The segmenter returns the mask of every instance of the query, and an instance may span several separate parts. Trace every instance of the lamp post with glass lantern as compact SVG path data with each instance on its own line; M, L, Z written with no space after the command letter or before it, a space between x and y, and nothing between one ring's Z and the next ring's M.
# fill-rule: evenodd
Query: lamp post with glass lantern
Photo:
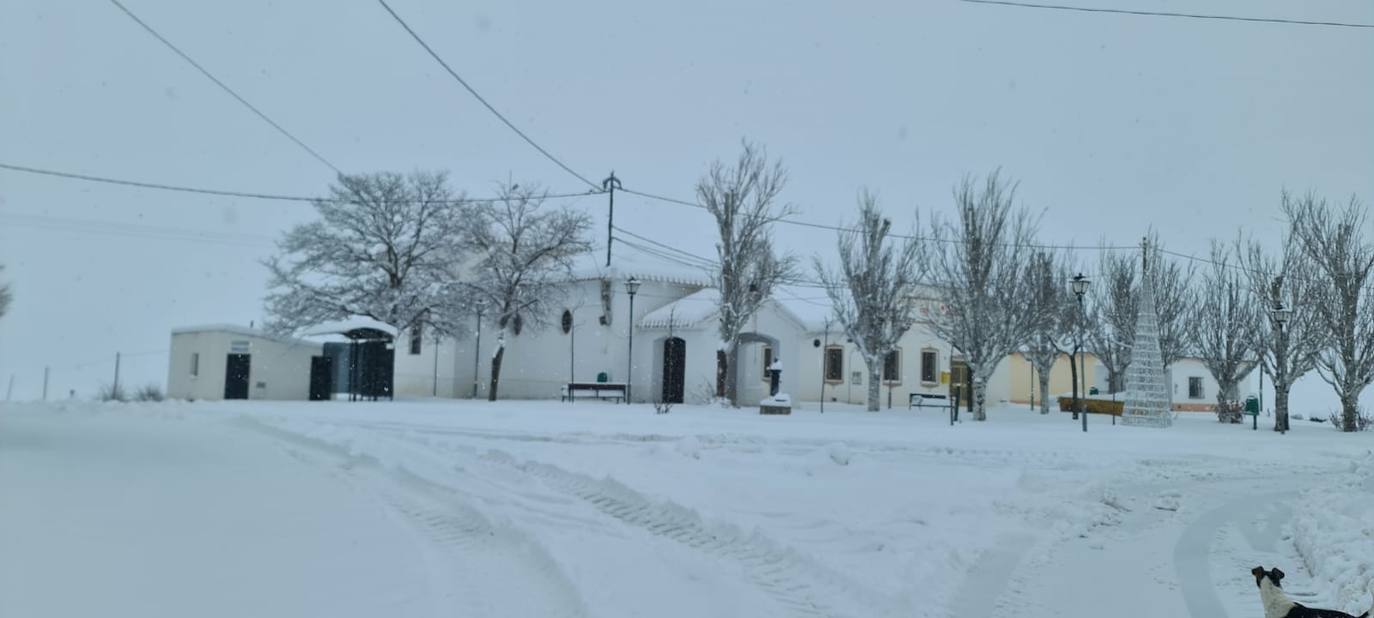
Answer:
M634 299L637 292L640 287L641 283L637 278L631 276L625 283L625 288L629 298L629 317L627 320L628 342L628 350L626 384L625 400L628 405L630 403L632 384L633 353L634 305Z
M1083 299L1090 281L1080 271L1071 281L1072 290L1077 299L1080 322L1083 318ZM1082 409L1081 400L1078 395L1078 385L1076 379L1073 390L1074 396L1074 409L1082 419L1082 431L1087 432L1087 420L1086 411ZM1075 339L1074 353L1076 356L1081 348L1081 324L1077 324L1074 335ZM1081 368L1086 376L1086 366Z

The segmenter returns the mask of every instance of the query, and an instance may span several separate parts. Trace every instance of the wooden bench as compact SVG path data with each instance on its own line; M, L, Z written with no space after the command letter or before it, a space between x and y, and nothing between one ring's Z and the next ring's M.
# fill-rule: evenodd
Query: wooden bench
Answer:
M909 394L909 410L913 407L924 407L925 402L932 400L943 402L948 401L948 396L943 394L919 393L914 392Z
M571 402L577 398L593 398L603 400L613 399L622 403L626 397L627 384L621 383L579 382L569 382L561 388L561 401Z

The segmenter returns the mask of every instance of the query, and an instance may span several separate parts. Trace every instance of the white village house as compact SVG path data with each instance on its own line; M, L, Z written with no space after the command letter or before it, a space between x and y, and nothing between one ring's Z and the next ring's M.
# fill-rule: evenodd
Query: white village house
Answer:
M179 328L172 331L166 394L171 398L192 400L252 399L257 400L303 400L308 399L312 358L322 355L323 344L300 339L276 337L254 329L227 324Z
M561 303L547 318L549 325L540 329L529 328L507 339L499 388L500 398L525 399L558 399L569 382L603 382L628 385L631 402L702 402L719 394L723 384L718 374L720 342L715 318L717 294L706 271L636 254L616 255L613 268L606 268L593 254L586 255L574 270ZM494 324L474 320L468 336L436 342L420 333L403 333L398 339L395 374L397 396L484 397L488 394L491 359L498 334ZM765 303L741 337L738 372L740 405L755 405L768 394L764 376L765 360L779 359L784 367L783 384L789 383L788 369L796 367L804 328L800 319L775 299ZM631 300L626 284L631 278L639 283L630 315Z

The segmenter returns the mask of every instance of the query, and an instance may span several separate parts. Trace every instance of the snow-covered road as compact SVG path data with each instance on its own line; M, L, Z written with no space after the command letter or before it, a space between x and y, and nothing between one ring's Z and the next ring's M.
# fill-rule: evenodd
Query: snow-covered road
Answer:
M0 616L726 616L1187 616L1217 618L1260 615L1250 567L1282 565L1294 591L1315 604L1364 610L1374 557L1326 549L1374 542L1371 514L1347 489L1374 480L1374 435L1341 435L1324 426L1304 426L1285 437L1190 417L1166 432L1096 424L1086 436L1063 416L999 409L989 423L949 427L937 413L802 410L784 419L685 405L662 417L638 406L460 402L358 404L206 403L110 406L92 404L12 405L0 409ZM1327 575L1320 553L1332 553L1361 576ZM1322 521L1339 535L1305 523L1305 504L1323 504Z

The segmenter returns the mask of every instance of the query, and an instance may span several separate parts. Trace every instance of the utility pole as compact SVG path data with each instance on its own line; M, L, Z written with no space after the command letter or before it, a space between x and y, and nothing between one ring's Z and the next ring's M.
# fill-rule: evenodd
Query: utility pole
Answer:
M49 366L45 366L44 371L44 379L43 384L42 397L43 401L47 401L49 380L50 368Z
M613 239L614 197L616 189L622 188L621 182L612 171L607 179L603 180L602 187L608 194L608 210L606 267L611 267L611 247Z
M111 395L118 399L119 389L119 377L121 356L119 352L116 352L115 366L113 383L111 393Z
M432 396L437 398L438 367L439 349L439 338L436 336L433 353L434 354L433 373L433 389Z

